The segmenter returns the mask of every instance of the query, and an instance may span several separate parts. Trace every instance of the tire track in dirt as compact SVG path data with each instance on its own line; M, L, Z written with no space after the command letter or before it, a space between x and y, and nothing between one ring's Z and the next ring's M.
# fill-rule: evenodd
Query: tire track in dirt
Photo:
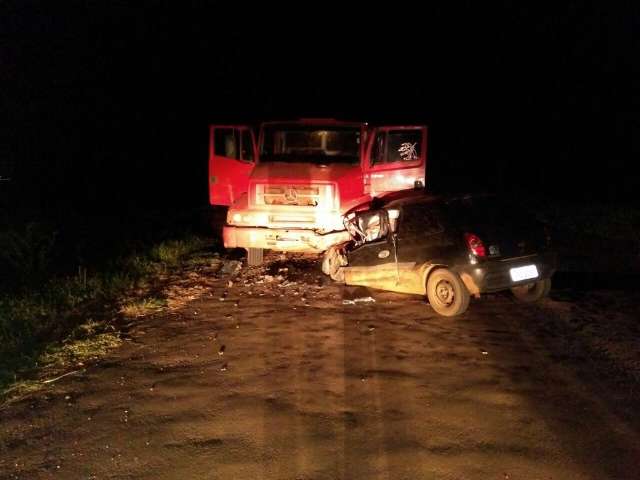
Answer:
M0 413L0 478L129 478L152 479L199 478L325 479L516 478L634 478L638 461L638 438L633 428L613 414L605 399L577 377L572 362L562 364L532 326L541 313L495 294L473 302L467 314L457 319L438 318L420 298L382 292L356 291L332 284L317 289L314 266L305 264L298 276L260 284L254 280L264 273L252 274L246 286L239 276L229 288L227 277L206 279L212 291L176 311L141 319L129 332L131 339L108 359L88 369L84 375L62 379L42 396L25 399ZM344 296L375 296L375 304L342 305Z

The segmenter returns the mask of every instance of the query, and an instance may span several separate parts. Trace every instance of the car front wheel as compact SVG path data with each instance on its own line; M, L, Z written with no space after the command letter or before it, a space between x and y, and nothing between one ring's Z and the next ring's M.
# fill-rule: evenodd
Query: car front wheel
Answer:
M551 287L551 279L545 279L540 281L518 286L511 288L511 291L516 299L522 302L529 303L540 301L548 295Z
M442 268L436 270L429 275L426 286L427 298L432 308L440 315L450 317L459 315L463 313L467 310L470 300L470 296L466 287L458 275L447 269Z
M346 257L339 248L334 246L329 248L324 254L322 265L322 272L330 276L333 280L339 283L344 283L344 272L342 267L347 265Z

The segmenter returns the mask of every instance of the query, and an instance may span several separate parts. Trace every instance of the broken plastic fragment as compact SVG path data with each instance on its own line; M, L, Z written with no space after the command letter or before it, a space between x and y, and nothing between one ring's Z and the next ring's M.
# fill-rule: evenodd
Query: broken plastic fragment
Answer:
M351 300L347 299L343 300L343 304L346 305L354 305L358 303L372 303L376 301L375 299L369 296L370 297L364 297L358 298Z

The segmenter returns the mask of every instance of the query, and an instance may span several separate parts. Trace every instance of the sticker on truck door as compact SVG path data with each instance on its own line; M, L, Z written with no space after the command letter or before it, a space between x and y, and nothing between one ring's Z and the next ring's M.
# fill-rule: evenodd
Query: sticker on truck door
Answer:
M398 152L400 156L403 161L408 161L417 160L418 158L417 150L416 145L417 147L417 142L413 143L409 142L405 142L398 148Z

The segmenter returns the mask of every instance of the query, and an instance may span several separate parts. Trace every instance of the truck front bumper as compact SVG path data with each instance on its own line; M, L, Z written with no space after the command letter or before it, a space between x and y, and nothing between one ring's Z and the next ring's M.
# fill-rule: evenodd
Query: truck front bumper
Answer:
M298 252L319 253L323 252L333 245L347 241L351 239L347 231L340 231L321 234L305 229L275 229L263 227L244 227L225 225L223 229L223 239L225 248L261 248L292 252Z

